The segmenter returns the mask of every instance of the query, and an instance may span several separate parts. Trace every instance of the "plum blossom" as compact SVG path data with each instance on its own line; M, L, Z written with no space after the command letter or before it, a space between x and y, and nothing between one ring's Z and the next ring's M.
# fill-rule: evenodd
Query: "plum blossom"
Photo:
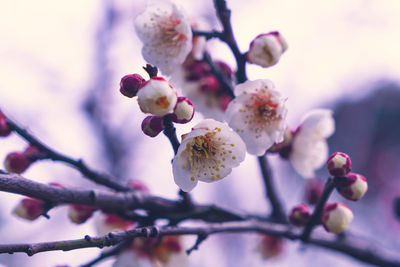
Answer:
M230 102L226 111L226 116L228 123L242 138L246 144L247 150L250 154L259 155L263 155L273 144L283 141L285 129L285 122L287 111L285 104L285 100L278 91L274 90L274 84L269 80L263 78L258 80L250 81L237 85L234 91L236 98Z
M175 70L177 66L183 63L192 48L192 33L190 23L185 16L182 10L173 3L167 0L165 1L149 1L146 10L137 16L134 24L137 35L143 43L142 54L146 61L158 67L165 75L169 75Z
M147 81L142 87L137 94L138 98L137 99L140 109L145 113L149 113L158 116L163 116L169 113L172 113L174 109L177 102L177 94L173 87L162 77L154 77Z
M335 125L331 110L325 109L316 109L305 114L300 125L294 134L289 159L295 170L305 178L312 178L314 175L314 171L324 165L328 157L328 147L326 139L334 133Z
M205 182L209 183L220 180L230 174L232 168L237 166L245 159L245 145L240 136L225 124L211 119L206 119L195 126L190 133L183 135L181 144L173 161L173 172L175 183L185 192L191 191L197 184L199 180Z

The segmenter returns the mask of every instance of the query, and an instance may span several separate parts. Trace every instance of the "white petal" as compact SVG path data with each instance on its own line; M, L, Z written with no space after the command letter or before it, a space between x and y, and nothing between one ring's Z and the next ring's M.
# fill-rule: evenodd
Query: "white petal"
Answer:
M178 157L178 155L174 158L173 163L173 174L175 183L179 186L179 188L185 192L189 192L190 191L197 185L198 181L198 179L196 178L191 174L189 165L186 157L179 155Z

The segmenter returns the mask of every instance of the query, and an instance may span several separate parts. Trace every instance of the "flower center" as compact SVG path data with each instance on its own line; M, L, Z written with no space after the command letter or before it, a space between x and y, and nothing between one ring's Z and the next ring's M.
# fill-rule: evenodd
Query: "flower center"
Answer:
M171 45L176 45L182 42L187 40L187 37L182 33L180 33L177 29L177 27L181 22L182 21L173 14L172 16L167 18L163 24L161 24L163 34L162 39L162 43L167 43Z
M168 101L166 96L163 96L161 97L156 100L156 105L157 105L162 108L164 109L168 108L170 104L169 101Z

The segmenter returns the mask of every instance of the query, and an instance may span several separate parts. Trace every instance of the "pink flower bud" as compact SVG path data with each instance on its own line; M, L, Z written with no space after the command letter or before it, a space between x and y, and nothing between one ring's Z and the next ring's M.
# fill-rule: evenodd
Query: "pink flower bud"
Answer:
M220 71L226 76L229 77L233 75L233 72L230 66L224 62L222 61L216 60L215 62L214 60L215 67Z
M349 226L354 216L351 210L347 205L340 203L329 203L325 205L321 219L321 222L326 230L326 231L331 232L337 234L343 233Z
M33 221L33 220L37 219L40 215L44 213L44 202L40 200L31 198L26 198L21 200L19 204L14 208L13 214L14 214L19 217L24 219Z
M141 125L142 131L147 135L151 137L155 137L156 136L162 131L165 129L164 123L162 117L154 116L147 116L143 121Z
M169 115L172 121L178 123L186 123L192 120L192 119L194 115L194 107L191 101L186 97L179 97L173 113Z
M363 197L365 193L366 193L368 189L368 185L365 177L359 174L353 173L348 173L345 177L345 178L340 177L338 181L336 182L338 183L337 188L338 192L345 198L351 200L356 201Z
M164 78L160 77L152 77L150 80L143 84L143 86L137 94L138 98L137 98L140 109L145 113L149 113L156 116L163 116L173 111L177 102L177 96L176 92L173 88Z
M38 148L32 145L31 145L27 147L23 153L24 155L31 163L39 159L43 159L45 157L45 153L43 152Z
M11 130L7 123L7 119L5 115L0 111L0 137L4 137L8 136L11 132Z
M92 215L96 208L89 206L84 205L72 204L73 205L69 205L68 216L71 221L77 224L81 224L87 221Z
M185 68L185 79L191 81L196 81L209 74L211 70L210 66L208 63L204 62L196 62L196 61L192 63L184 66Z
M289 216L289 222L294 225L297 226L305 226L308 222L311 216L311 214L307 206L303 204L298 204L300 205L296 205L292 210Z
M331 154L327 161L327 167L330 174L335 177L342 177L349 173L351 170L351 161L350 157L346 154L341 152L336 152L332 154Z
M324 187L324 183L319 179L315 178L316 179L312 179L306 182L305 189L305 200L306 200L308 204L313 205L317 204L317 203L321 196L323 192Z
M258 247L258 251L260 252L263 259L268 259L279 256L283 251L284 247L284 241L281 237L277 236L267 235L263 235L262 238L261 242Z
M28 168L31 163L31 161L21 152L13 152L9 154L8 154L4 162L5 168L8 172L17 173L19 174L23 172Z
M246 58L248 62L264 67L269 67L275 65L279 60L281 56L287 49L287 44L285 40L279 32L270 32L270 33L258 35L251 43L248 53L246 54Z
M132 74L122 77L120 84L120 92L125 96L130 98L135 97L137 93L141 86L145 81L141 75L137 74Z

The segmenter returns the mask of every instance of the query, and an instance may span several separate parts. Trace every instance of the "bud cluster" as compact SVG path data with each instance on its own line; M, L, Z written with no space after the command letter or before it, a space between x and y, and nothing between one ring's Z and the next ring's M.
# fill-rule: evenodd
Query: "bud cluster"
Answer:
M141 111L151 115L145 118L142 123L142 130L147 136L154 137L165 129L164 121L164 117L167 116L175 123L187 123L194 117L194 109L193 105L189 99L185 97L178 97L178 95L174 88L162 77L152 77L147 81L138 74L132 74L122 77L120 84L120 92L125 96L131 98L137 95L137 100Z

